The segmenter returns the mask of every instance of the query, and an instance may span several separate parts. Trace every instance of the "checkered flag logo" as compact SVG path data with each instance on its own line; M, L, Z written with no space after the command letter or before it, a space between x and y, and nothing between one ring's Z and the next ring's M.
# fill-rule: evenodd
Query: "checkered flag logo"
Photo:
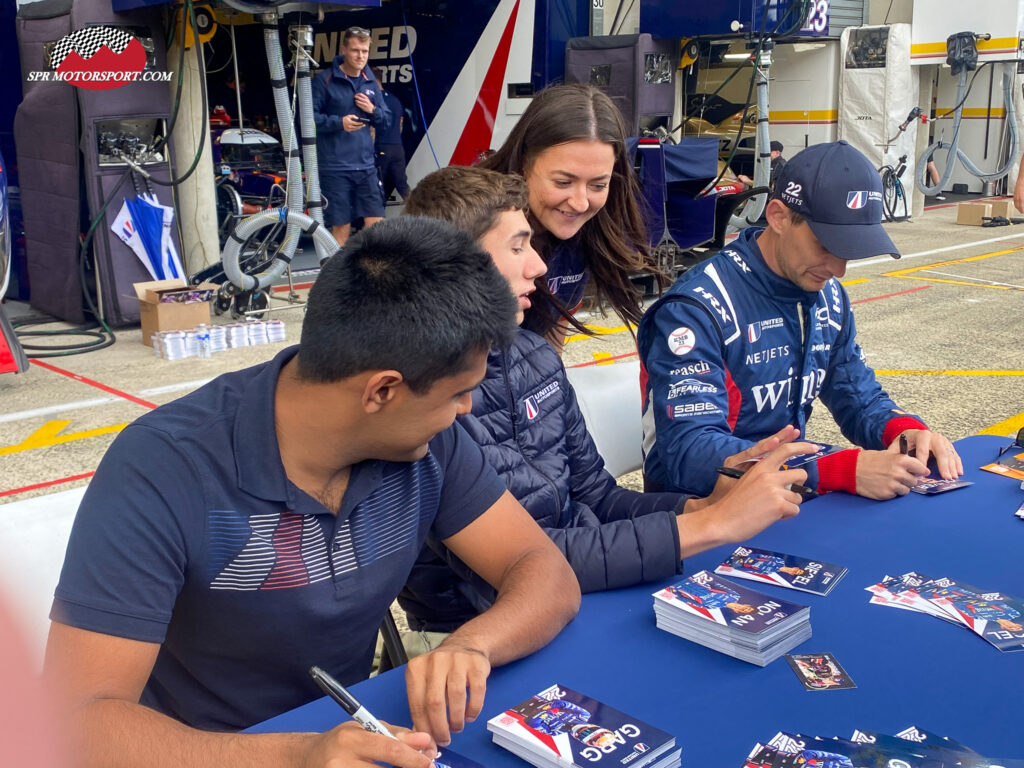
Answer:
M84 28L68 34L56 42L50 55L50 65L52 69L57 70L72 51L76 52L82 59L87 61L93 57L104 45L115 54L121 54L135 38L128 32L117 28L97 26Z

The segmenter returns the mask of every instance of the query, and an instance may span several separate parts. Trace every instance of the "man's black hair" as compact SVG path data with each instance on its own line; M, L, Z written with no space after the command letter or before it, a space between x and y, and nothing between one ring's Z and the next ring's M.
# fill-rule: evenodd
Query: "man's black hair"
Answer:
M367 370L398 370L413 391L422 395L438 380L464 372L472 355L509 342L514 332L517 303L505 278L498 272L490 256L465 233L440 220L414 216L404 216L380 222L354 235L340 252L327 261L309 294L298 353L298 373L306 381L331 383Z

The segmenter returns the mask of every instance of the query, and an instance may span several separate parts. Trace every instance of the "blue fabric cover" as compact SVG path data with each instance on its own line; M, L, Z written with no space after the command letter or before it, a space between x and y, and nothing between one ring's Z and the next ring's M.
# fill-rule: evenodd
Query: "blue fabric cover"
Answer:
M714 138L694 137L684 137L678 144L661 144L664 155L667 183L701 181L705 184L717 176L718 160L718 140ZM627 141L627 149L632 157L636 150L638 143L637 137L629 137Z

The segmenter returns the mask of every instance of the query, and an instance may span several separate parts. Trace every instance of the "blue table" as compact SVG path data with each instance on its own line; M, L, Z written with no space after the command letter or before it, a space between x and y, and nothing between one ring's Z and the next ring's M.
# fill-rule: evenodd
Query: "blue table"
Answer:
M988 757L1022 757L1021 724L1024 711L1024 652L1002 653L968 630L925 615L870 604L865 587L890 574L915 570L933 576L949 576L977 586L1024 597L1024 523L1012 514L1024 499L1018 482L976 469L1010 441L1006 438L973 437L957 442L971 487L928 497L915 494L881 503L837 493L805 504L799 517L773 526L752 540L753 545L847 565L850 571L827 598L760 584L764 592L811 605L812 637L795 652L833 652L859 688L839 691L806 692L782 658L761 669L656 629L650 595L661 583L585 596L579 616L546 649L492 672L482 717L453 739L452 749L494 768L522 768L525 764L491 742L484 722L501 710L556 682L594 696L678 736L685 768L734 768L741 765L748 749L783 729L812 735L849 737L855 728L892 734L912 724L959 740ZM356 685L352 690L376 716L401 725L410 723L401 668ZM323 731L348 717L326 697L262 723L252 731ZM727 545L687 560L686 573L714 568L733 548Z

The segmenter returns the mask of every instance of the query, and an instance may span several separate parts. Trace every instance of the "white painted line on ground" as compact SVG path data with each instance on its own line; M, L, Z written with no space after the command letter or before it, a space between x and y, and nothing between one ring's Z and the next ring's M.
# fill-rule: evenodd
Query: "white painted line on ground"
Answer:
M137 395L146 397L156 395L179 391L186 389L196 389L212 381L212 377L203 379L184 382L152 388L140 391Z
M935 270L928 270L926 269L921 271L926 273L935 274L956 278L962 280L988 284L990 285L1008 287L1024 290L1024 286L993 281L972 277L958 275L951 273L947 273Z
M1012 234L1003 236L960 244L908 254L902 254L901 259L895 260L890 257L886 256L864 260L855 260L847 265L847 269L857 268L880 263L888 263L898 267L902 262L908 259L932 255L977 246L1018 238L1024 241L1024 234Z
M5 423L48 416L63 412L74 410L81 410L117 402L124 402L119 398L96 398L98 399L83 400L0 415L0 423ZM194 390L212 380L207 378L146 389L136 393L142 397L146 397L170 393L185 390Z
M4 423L33 418L48 416L65 411L88 408L120 401L119 398L110 397L79 401L56 405L0 415L0 423Z

